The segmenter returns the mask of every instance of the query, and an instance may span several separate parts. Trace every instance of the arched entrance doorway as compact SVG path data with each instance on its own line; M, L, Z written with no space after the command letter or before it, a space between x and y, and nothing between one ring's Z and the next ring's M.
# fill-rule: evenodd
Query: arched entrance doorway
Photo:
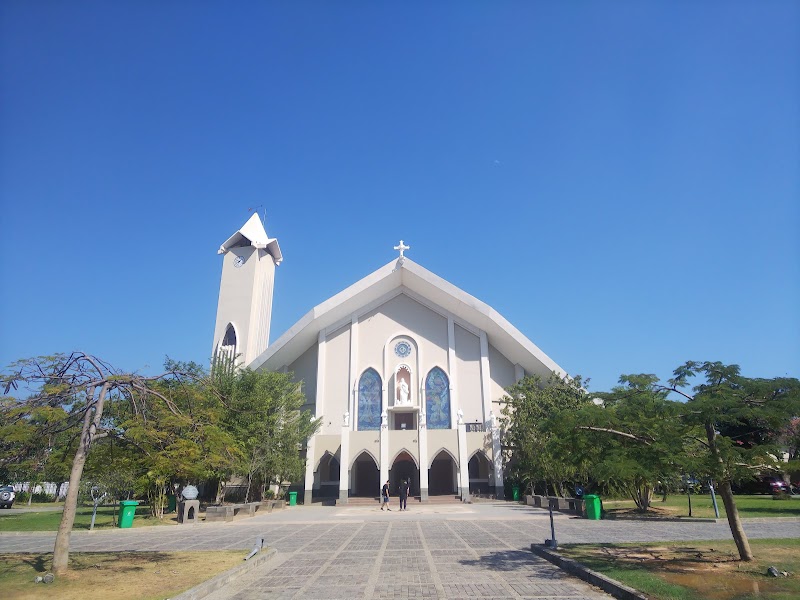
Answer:
M373 457L368 452L362 452L353 463L351 473L351 495L365 497L378 497L380 492L380 471Z
M454 458L446 451L442 449L435 457L431 464L429 471L429 495L453 495L457 493L457 470Z
M415 460L408 452L402 451L396 457L389 472L390 488L393 494L396 494L402 480L409 482L411 496L415 496L419 495L419 470Z
M470 459L468 464L469 482L469 491L474 494L481 493L489 493L490 464L484 453L479 451L474 454Z
M337 498L339 493L340 467L338 459L329 452L326 452L321 459L317 470L319 487L319 495L323 498Z

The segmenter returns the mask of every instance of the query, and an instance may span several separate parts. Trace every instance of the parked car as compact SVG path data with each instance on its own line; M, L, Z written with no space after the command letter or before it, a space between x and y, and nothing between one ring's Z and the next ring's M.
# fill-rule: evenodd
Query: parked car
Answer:
M0 489L0 508L11 508L13 504L15 497L15 493L13 487L9 486L2 486Z
M755 494L768 494L789 493L789 487L781 477L775 476L760 476L760 477L743 481L734 487L734 491L738 493Z

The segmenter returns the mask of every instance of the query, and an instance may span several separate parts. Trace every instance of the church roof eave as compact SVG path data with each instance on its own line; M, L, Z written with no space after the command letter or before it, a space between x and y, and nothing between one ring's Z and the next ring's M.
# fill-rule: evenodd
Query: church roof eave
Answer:
M403 262L392 261L312 309L280 337L250 364L251 368L279 369L292 363L313 344L317 342L319 332L340 322L370 303L378 301L394 292L401 293L406 290L449 312L458 319L486 333L490 344L513 363L521 365L528 374L536 373L545 377L550 371L568 375L564 370L493 308L407 258Z

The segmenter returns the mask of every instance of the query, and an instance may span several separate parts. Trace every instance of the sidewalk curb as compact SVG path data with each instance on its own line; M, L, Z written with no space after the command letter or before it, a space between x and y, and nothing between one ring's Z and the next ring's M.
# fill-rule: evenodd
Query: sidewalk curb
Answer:
M531 544L532 553L554 564L563 570L585 581L602 589L616 598L623 600L647 600L647 596L640 592L602 574L598 573L571 559L566 558L537 544Z
M233 580L253 569L272 559L278 552L273 548L262 552L253 558L238 566L234 567L171 598L170 600L199 600L220 589Z

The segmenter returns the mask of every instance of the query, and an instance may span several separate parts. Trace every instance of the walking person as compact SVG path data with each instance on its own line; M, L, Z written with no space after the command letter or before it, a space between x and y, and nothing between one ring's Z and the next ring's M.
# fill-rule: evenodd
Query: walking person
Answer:
M390 497L389 488L389 479L383 486L381 491L382 501L381 510L384 510L384 506L388 511L391 511L389 504L389 495Z
M399 493L400 511L407 511L407 498L409 494L409 484L406 480L402 480L400 484Z

